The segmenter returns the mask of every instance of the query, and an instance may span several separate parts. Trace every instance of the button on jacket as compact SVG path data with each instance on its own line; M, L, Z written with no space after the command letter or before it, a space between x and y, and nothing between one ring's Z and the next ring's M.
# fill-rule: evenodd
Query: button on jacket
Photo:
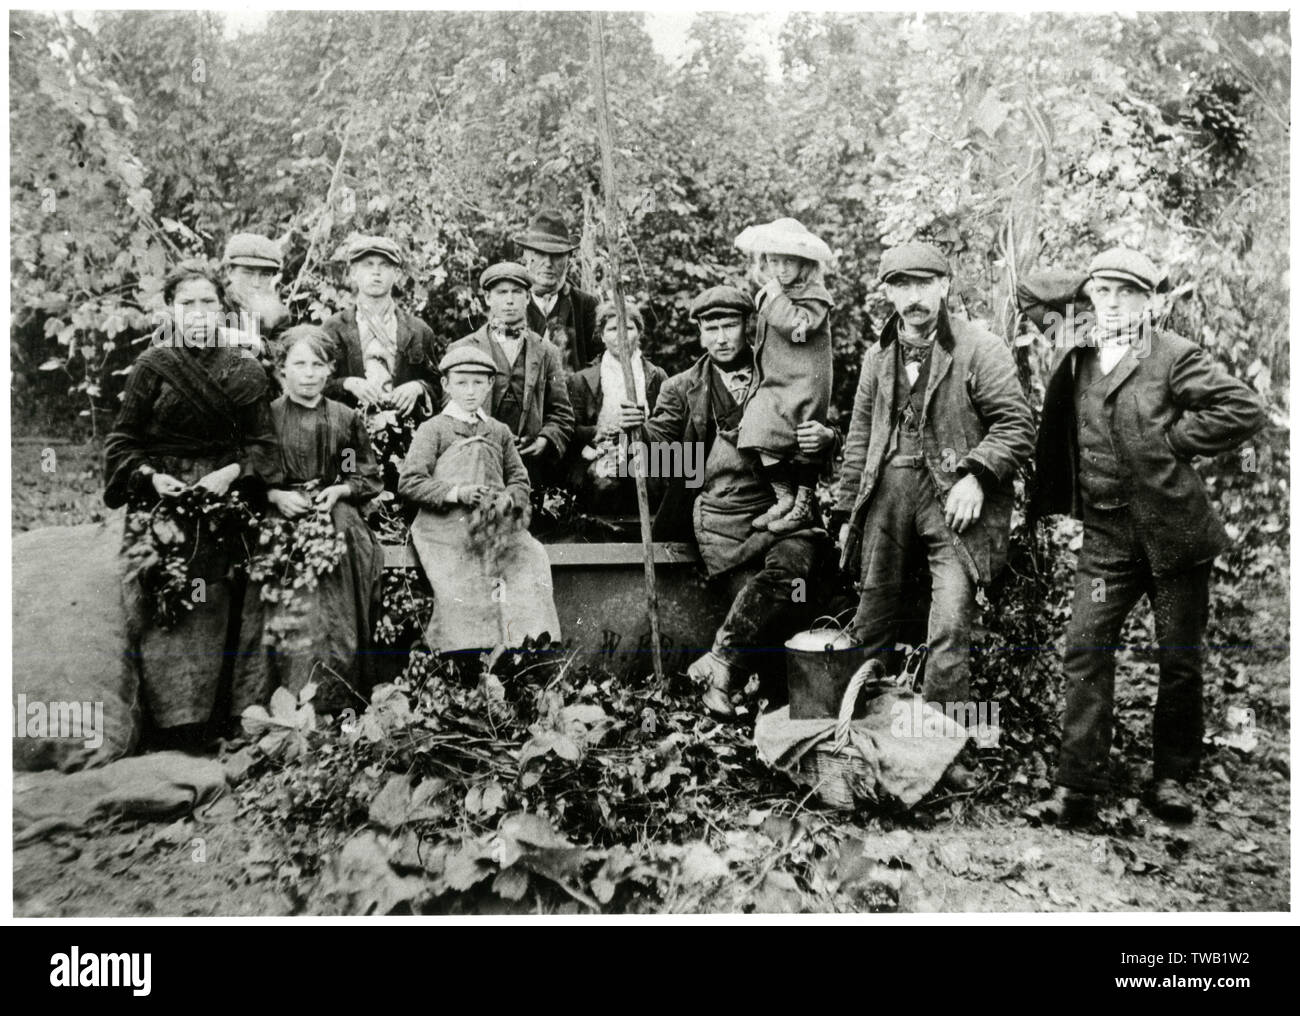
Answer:
M1249 386L1232 377L1195 343L1178 335L1148 326L1134 348L1099 383L1104 386L1103 416L1110 440L1130 486L1127 498L1138 534L1155 574L1169 573L1212 559L1229 545L1227 534L1211 506L1205 486L1190 461L1196 456L1213 456L1233 449L1264 427L1267 419L1262 401ZM1036 457L1036 483L1030 506L1037 515L1064 514L1082 517L1082 486L1079 481L1080 453L1074 387L1081 348L1067 349L1047 385Z
M548 456L558 459L564 452L573 433L574 420L565 373L559 350L534 332L526 331L524 346L524 371L519 423L515 433L531 442L538 436L545 437L549 443ZM488 326L484 327L452 344L451 349L472 345L491 356L501 371L495 378L492 399L492 411L494 415L509 390L511 365L505 362L500 347L489 335Z
M396 352L392 376L393 388L412 380L419 381L429 394L435 414L441 407L443 402L438 364L444 352L443 346L426 323L402 308L396 307ZM366 377L365 363L355 307L331 316L321 327L335 342L338 350L333 373L325 388L325 395L351 406L356 406L356 399L342 387L342 380L348 377Z
M1033 421L1009 347L1000 337L972 322L941 312L938 320L923 404L922 434L926 468L941 504L964 472L978 476L986 498L979 518L954 539L972 580L987 584L1005 563L1013 498L1012 478L1033 452ZM849 514L850 533L842 553L841 565L856 574L860 564L862 525L880 477L896 416L895 391L898 357L893 354L900 318L895 314L886 324L877 343L869 346L864 355L845 451L836 509Z

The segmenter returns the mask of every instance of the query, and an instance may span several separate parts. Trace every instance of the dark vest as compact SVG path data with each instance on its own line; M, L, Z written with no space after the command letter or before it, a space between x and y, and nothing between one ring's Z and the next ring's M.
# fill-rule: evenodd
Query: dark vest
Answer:
M523 410L525 386L526 342L521 343L518 354L513 364L506 364L504 351L494 339L490 339L494 358L498 363L499 368L509 367L508 381L495 410L492 415L507 426L514 434L518 435Z
M717 430L734 430L739 424L743 407L737 402L719 375L717 369L710 364L707 374L712 412L708 424L709 432L706 438L706 447L710 447Z
M1102 372L1097 351L1093 349L1084 349L1077 356L1074 394L1076 417L1078 425L1079 479L1084 502L1092 507L1111 508L1126 504L1129 499L1129 475L1116 455L1112 444L1105 406L1107 375Z
M893 434L886 459L904 456L921 456L924 452L921 422L932 357L928 352L922 362L915 382L909 385L907 374L904 367L901 344L898 344L894 354L897 358L895 377Z

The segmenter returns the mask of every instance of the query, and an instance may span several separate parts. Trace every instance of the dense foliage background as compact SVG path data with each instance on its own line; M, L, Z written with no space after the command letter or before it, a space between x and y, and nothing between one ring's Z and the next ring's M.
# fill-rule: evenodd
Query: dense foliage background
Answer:
M1041 266L1080 266L1103 244L1141 245L1171 270L1174 324L1203 342L1284 407L1287 373L1289 42L1286 14L1158 14L1122 17L959 15L790 15L780 33L780 75L747 49L743 16L698 15L684 59L671 64L657 53L637 13L608 17L609 70L626 230L620 240L630 288L650 311L650 354L672 372L697 354L683 310L701 286L740 278L744 267L730 241L746 224L786 213L800 218L836 249L838 409L847 410L861 347L884 316L874 279L880 248L918 234L941 241L959 264L956 303L1011 336L1018 330L1007 296L1016 275ZM284 241L286 291L299 318L324 318L346 299L333 253L351 232L388 232L411 252L408 300L437 331L455 339L476 323L476 273L490 260L515 253L509 239L540 205L558 205L585 233L576 270L586 285L599 288L602 206L583 13L272 13L261 30L229 37L218 13L119 12L70 16L12 12L10 22L13 355L20 415L103 426L90 407L111 416L132 340L142 334L166 266L184 254L217 255L230 232L256 228Z

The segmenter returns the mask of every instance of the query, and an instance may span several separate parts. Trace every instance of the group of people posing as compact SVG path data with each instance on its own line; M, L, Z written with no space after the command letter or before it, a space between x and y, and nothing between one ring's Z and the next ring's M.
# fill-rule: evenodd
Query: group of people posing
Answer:
M448 345L394 300L405 257L387 237L358 237L345 252L356 304L320 325L286 326L274 292L282 262L273 241L243 233L228 242L221 273L182 264L165 285L174 341L157 341L136 360L106 452L107 504L147 513L196 484L220 495L235 487L283 520L328 517L347 543L345 562L322 580L305 615L307 650L267 649L265 607L231 567L232 549L209 541L190 569L205 580L206 599L165 631L140 610L141 557L124 548L126 603L150 718L164 741L264 702L278 684L296 692L312 679L326 711L363 694L382 553L360 510L384 488L370 435L383 413L419 423L402 461L395 494L415 510L409 534L435 596L425 641L435 653L561 639L545 549L528 533L531 490L566 485L615 513L635 504L626 459L634 445L698 448L703 477L659 477L655 490L655 538L694 540L707 573L730 604L711 646L688 667L710 712L730 718L755 650L779 645L815 615L817 578L838 561L857 586L851 636L870 652L892 658L913 588L928 588L923 698L941 705L968 701L976 594L1006 563L1016 474L1036 458L1031 509L1082 518L1084 535L1065 646L1066 706L1058 789L1041 813L1064 823L1086 822L1107 782L1117 641L1125 618L1144 593L1152 600L1161 650L1151 805L1162 817L1187 819L1194 809L1186 785L1198 765L1202 735L1202 654L1212 562L1228 541L1191 460L1232 450L1266 423L1261 400L1190 341L1155 327L1151 309L1162 274L1143 253L1117 248L1102 253L1061 292L1048 337L1059 351L1037 430L1008 342L946 308L951 266L937 246L914 241L884 251L878 276L894 312L863 356L847 435L830 426L833 300L823 281L832 251L793 218L747 228L736 242L752 259L750 287L712 286L689 306L704 355L671 378L640 353L644 322L636 307L604 304L567 281L568 258L578 245L559 215L543 212L517 238L520 260L490 265L479 278L488 317L482 328ZM239 307L249 324L239 341L218 341L217 314ZM247 330L272 358L270 373L250 351ZM833 503L818 504L819 480L833 480Z

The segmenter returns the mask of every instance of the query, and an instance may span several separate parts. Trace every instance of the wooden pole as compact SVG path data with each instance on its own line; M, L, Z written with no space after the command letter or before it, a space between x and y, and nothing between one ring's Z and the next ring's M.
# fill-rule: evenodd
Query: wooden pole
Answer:
M636 391L628 340L625 304L618 250L619 226L613 158L613 142L607 94L603 32L603 13L593 10L590 14L589 31L597 127L602 157L602 188L604 193L606 243L619 339L619 358L627 394L634 400ZM650 515L643 456L637 456L634 471L643 554L654 673L660 683L664 680Z

